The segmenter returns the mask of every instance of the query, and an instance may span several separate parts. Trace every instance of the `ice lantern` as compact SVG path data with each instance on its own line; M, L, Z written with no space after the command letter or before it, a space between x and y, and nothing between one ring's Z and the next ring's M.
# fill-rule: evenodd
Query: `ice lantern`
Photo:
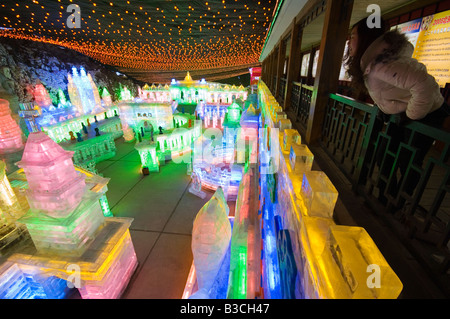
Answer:
M23 149L22 135L22 131L18 125L14 120L11 115L11 111L9 107L9 101L0 98L0 154L9 153L13 153L22 149Z
M84 192L85 186L85 176L76 172L72 160L73 152L66 151L43 132L30 133L26 144L22 159L17 165L24 170L28 183L27 197L31 208L41 210L48 215L56 218L65 217L71 213L77 206L80 202Z

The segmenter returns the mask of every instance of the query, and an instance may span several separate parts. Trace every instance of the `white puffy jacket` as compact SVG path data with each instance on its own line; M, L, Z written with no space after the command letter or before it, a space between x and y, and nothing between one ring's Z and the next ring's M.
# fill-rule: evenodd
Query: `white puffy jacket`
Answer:
M413 120L417 120L436 110L443 104L444 100L439 87L433 76L429 75L425 65L411 57L414 49L410 43L399 51L395 59L391 59L387 62L382 62L376 63L375 59L390 47L381 36L371 44L361 58L361 68L364 74L364 79L366 87L372 99L383 112L387 114L397 114L402 112L406 112L406 116Z

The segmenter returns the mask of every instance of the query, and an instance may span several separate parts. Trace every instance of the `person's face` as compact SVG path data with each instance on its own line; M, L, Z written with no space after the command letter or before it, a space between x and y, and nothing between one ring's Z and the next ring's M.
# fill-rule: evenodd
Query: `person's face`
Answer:
M357 52L358 38L357 27L355 26L351 31L349 41L349 54L352 58L356 53Z

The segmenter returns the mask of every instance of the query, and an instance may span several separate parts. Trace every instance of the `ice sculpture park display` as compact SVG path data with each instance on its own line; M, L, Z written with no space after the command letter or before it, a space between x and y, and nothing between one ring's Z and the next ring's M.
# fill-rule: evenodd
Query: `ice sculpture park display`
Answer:
M42 83L38 83L35 87L31 89L35 102L19 103L20 110L18 115L23 117L29 132L45 131L53 140L59 143L63 141L67 141L71 139L71 131L74 136L77 132L82 132L83 126L89 123L97 123L98 127L101 132L105 132L112 133L115 139L123 135L118 116L118 110L117 106L113 105L109 93L106 88L102 88L102 97L100 97L99 91L90 73L87 73L83 67L79 69L73 67L71 73L68 73L67 78L68 84L67 88L69 100L60 87L58 90L58 105L53 105L47 91Z

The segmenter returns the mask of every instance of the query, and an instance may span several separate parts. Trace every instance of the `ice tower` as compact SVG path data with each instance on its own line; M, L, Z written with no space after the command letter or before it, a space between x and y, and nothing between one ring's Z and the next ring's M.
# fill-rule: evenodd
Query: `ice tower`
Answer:
M0 98L0 154L8 153L12 153L21 150L23 147L22 136L22 132L19 126L14 120L11 115L11 111L9 107L9 101Z
M104 217L99 202L101 195L87 190L84 180L85 176L77 173L72 162L73 152L66 151L43 132L37 132L29 135L22 159L17 165L23 169L28 181L27 199L31 209L19 221L26 225L37 249L44 251L55 251L78 255L83 252L86 244L91 239L94 232L104 220Z
M105 192L98 188L98 180L83 173L71 163L73 153L66 151L42 132L30 133L21 162L17 163L24 171L19 173L26 176L28 189L26 194L30 207L27 213L17 220L20 224L25 225L35 246L28 249L15 252L8 257L8 261L19 266L19 271L11 272L18 276L22 273L33 289L41 291L50 285L57 288L58 296L64 296L60 293L67 287L66 281L70 281L84 299L103 298L118 298L123 292L137 266L137 260L129 230L132 219L126 218L105 217L102 211L101 200ZM14 299L22 296L14 293L19 287L7 290ZM40 294L40 298L54 298L53 293ZM0 271L0 294L2 293L1 280L2 273Z
M76 172L72 160L73 152L66 151L51 139L44 132L36 132L29 135L22 159L17 165L25 170L29 187L27 195L29 203L31 208L45 211L45 214L56 218L67 217L71 212L80 202L84 192L85 187L84 176Z

